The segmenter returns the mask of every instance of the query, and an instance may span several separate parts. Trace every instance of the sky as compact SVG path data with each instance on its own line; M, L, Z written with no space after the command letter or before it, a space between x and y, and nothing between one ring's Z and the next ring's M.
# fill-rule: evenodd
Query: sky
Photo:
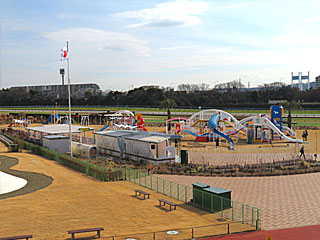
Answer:
M195 84L206 83L212 87L217 84L240 79L243 84L251 87L267 83L278 82L291 83L291 71L296 75L300 72L307 76L309 70L312 82L320 73L320 1L312 0L243 1L219 0L202 1L180 0L161 1L155 0L74 0L63 1L53 0L0 0L1 42L0 89L15 86L61 84L60 68L67 68L67 61L60 61L60 50L69 42L70 83L97 83L102 90L126 90L145 85L157 85L167 87L176 87L183 83Z

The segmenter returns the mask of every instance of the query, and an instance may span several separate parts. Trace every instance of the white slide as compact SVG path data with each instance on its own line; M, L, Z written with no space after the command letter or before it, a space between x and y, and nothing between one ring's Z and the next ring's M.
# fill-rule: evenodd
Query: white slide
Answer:
M290 134L290 136L295 137L296 137L296 133L290 128L286 126L282 126L282 129Z
M188 125L184 125L182 128L182 130L188 130L196 134L197 135L199 135L199 131L192 127Z
M303 141L300 139L294 139L287 136L282 132L281 133L280 129L275 126L269 119L265 118L263 118L267 121L265 122L267 126L283 138L291 142L297 142L301 143Z
M264 117L255 116L251 116L241 120L241 124L246 125L244 124L251 122L249 121L253 121L254 126L255 124L265 126L269 128L284 139L291 142L297 142L301 143L303 141L300 139L294 139L287 136L282 132L281 132L279 128L272 123L268 118Z

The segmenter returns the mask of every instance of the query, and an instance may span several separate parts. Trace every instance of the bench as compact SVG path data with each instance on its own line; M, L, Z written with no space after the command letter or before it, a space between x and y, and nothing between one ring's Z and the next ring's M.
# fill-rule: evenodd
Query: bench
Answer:
M92 232L97 231L97 235L99 239L101 237L100 232L101 231L102 231L105 229L101 227L98 228L94 228L84 229L74 230L70 230L69 229L68 234L71 234L72 239L75 239L75 233L79 233Z
M29 238L33 238L33 235L20 235L22 236L18 236L6 237L0 238L0 240L13 240L20 239L24 239L28 240Z
M159 199L160 208L162 205L162 203L161 205L162 202L164 207L167 203L170 207L170 212L172 210L171 207L174 206L174 210L176 210L176 208L177 204L176 204L164 199Z
M141 190L135 190L135 196L140 196L141 194L145 197L143 198L144 200L146 195L147 196L149 200L150 196L150 194Z

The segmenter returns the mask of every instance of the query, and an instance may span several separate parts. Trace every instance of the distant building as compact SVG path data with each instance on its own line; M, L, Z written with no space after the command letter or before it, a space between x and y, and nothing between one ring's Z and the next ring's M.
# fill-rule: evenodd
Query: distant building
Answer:
M292 85L289 86L294 87L301 89L301 91L305 91L309 89L316 89L316 82L312 82L308 83L296 83Z
M68 91L68 86L66 85L40 85L36 86L23 86L11 87L11 89L17 89L22 90L28 92L32 91L30 90L38 91L51 95L55 95L60 98L62 98L67 97ZM71 84L70 87L70 92L71 96L81 97L82 96L87 92L91 92L95 94L101 91L99 86L95 83L86 83L84 84Z
M316 89L320 89L320 75L316 77Z
M291 87L295 87L301 89L301 91L305 91L308 89L313 89L320 88L320 77L319 75L316 79L316 82L296 83L289 85L280 85L282 84L271 85L265 84L265 86L252 87L248 88L239 88L235 89L236 91L243 92L255 91L272 90L276 90L282 87L287 87L285 86ZM218 91L218 92L222 93L230 91L232 91L232 89L230 88L213 88L212 90Z

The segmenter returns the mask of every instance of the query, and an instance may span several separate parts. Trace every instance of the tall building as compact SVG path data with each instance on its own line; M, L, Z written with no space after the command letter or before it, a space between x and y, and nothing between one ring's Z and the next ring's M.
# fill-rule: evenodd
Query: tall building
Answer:
M21 86L11 87L11 89L17 89L29 92L32 90L36 91L40 91L47 94L54 95L55 95L60 98L67 98L68 90L68 86L66 85L38 85L36 86ZM100 92L100 87L95 83L88 83L84 84L70 84L70 92L71 96L75 96L79 97L83 96L87 91L91 92L95 94L99 92Z
M316 89L320 89L320 75L316 77Z

